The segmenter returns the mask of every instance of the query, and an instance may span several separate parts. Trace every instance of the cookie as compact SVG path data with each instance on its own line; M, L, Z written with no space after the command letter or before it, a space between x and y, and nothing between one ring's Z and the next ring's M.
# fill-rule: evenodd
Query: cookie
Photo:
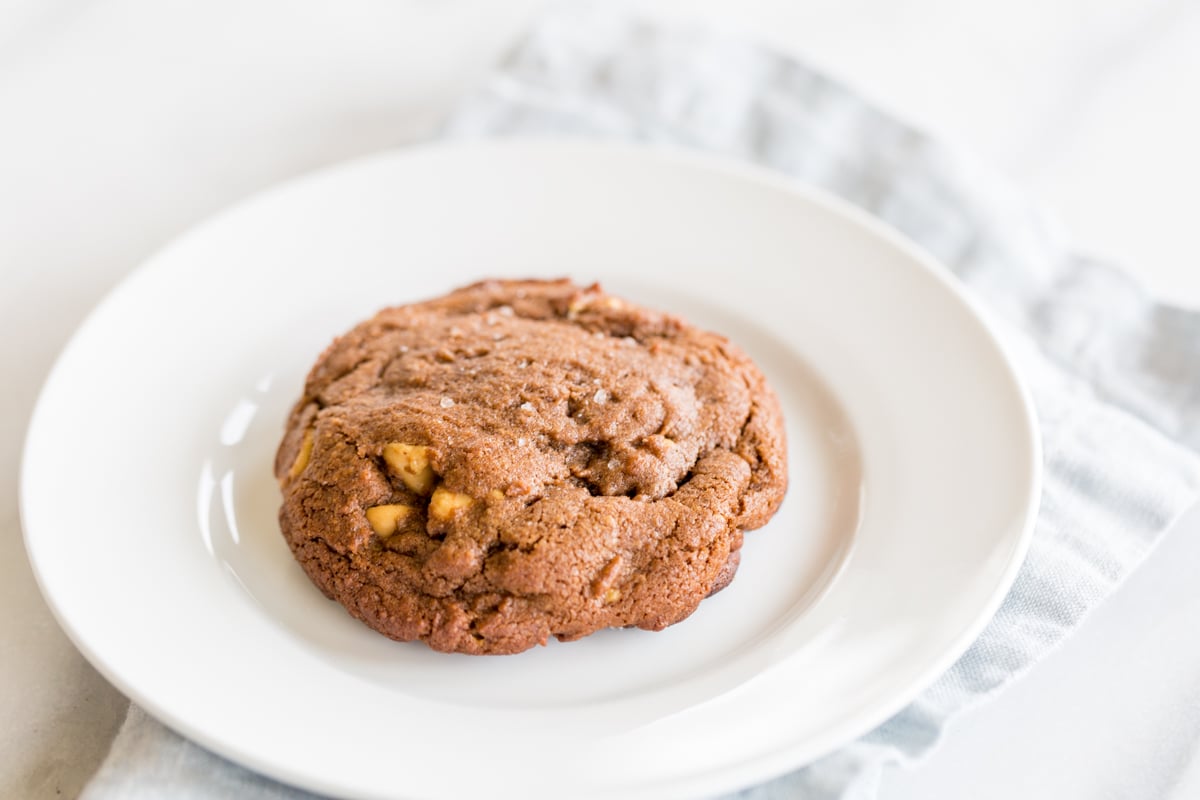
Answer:
M336 340L318 359L289 418L274 466L285 498L279 516L282 533L305 572L322 591L372 628L398 641L422 640L436 650L478 654L517 653L554 637L573 641L603 628L633 626L657 631L688 617L705 597L727 585L735 573L744 531L763 526L781 504L787 482L784 426L776 397L755 365L728 340L671 316L565 281L484 281L430 301L386 309Z

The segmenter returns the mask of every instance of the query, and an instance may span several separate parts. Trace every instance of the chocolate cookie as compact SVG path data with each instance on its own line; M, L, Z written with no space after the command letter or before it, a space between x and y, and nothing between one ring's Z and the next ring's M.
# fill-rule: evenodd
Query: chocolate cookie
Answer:
M658 630L688 617L704 597L726 586L736 569L743 531L763 526L779 506L786 488L784 429L778 402L753 362L723 337L568 281L485 281L430 301L385 310L335 341L319 358L289 419L274 466L285 496L279 519L285 539L314 584L372 628L396 640L423 640L436 650L481 654L516 653L554 637L571 641L612 625Z

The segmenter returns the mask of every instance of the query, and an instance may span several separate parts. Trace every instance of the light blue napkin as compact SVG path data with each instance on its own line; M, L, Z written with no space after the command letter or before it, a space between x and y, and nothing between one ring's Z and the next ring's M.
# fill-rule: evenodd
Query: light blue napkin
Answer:
M750 798L874 798L885 765L911 765L935 747L948 721L997 691L1037 662L1115 588L1197 496L1200 475L1200 315L1156 304L1120 270L1072 254L1054 228L996 175L872 107L844 87L805 66L753 43L702 29L642 22L606 4L567 4L544 16L490 82L462 103L445 128L449 138L565 134L686 146L763 165L841 196L897 227L948 265L990 313L1033 393L1044 438L1045 484L1034 539L1025 564L997 616L959 662L908 707L868 735L811 765L739 795ZM183 740L133 706L107 760L82 795L88 800L144 798L294 798L307 796L241 769Z

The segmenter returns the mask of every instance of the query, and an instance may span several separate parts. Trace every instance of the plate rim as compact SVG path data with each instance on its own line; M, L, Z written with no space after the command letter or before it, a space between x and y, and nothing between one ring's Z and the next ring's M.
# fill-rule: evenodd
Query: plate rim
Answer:
M153 249L99 298L59 350L40 387L25 429L18 479L18 509L24 546L38 589L59 626L92 667L155 720L215 754L294 787L340 795L347 791L343 785L258 758L256 754L238 750L172 714L114 671L85 641L83 633L71 624L51 591L35 554L35 536L27 522L32 482L31 455L46 405L45 398L60 379L67 357L83 341L108 308L179 248L183 249L229 218L278 195L289 194L338 173L370 169L378 164L433 157L451 157L464 153L492 153L547 150L572 151L585 159L593 154L658 162L689 170L698 170L790 194L846 220L898 251L953 297L964 309L994 353L1018 401L1025 448L1029 455L1024 511L1012 554L982 607L957 637L888 703L878 703L871 713L858 713L811 742L784 744L730 767L670 780L669 787L653 782L605 790L623 796L682 796L697 792L724 791L770 780L851 743L901 710L952 666L990 623L1009 592L1028 554L1039 510L1044 469L1042 443L1036 410L1027 384L1016 367L1011 352L993 328L992 317L943 264L892 225L819 186L790 177L782 172L733 157L675 145L637 143L582 137L523 137L433 141L382 150L308 170L248 193L194 222Z

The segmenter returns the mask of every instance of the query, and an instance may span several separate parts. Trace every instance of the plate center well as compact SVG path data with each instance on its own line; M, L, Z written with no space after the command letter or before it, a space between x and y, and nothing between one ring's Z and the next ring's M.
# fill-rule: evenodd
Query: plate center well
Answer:
M853 429L824 384L789 345L740 317L700 301L678 296L658 297L652 288L619 291L635 301L669 308L701 326L726 334L753 357L778 392L787 422L790 484L782 509L765 528L747 533L738 575L730 587L704 602L690 618L664 631L606 630L578 642L550 644L515 656L473 657L435 653L421 643L395 643L365 627L315 589L293 558L280 533L276 517L281 499L271 468L286 414L303 384L303 366L251 380L242 395L231 399L200 476L198 496L200 531L215 558L268 618L336 668L388 689L441 702L496 708L550 708L603 702L688 683L704 684L703 694L719 693L750 677L760 665L752 655L778 631L797 623L827 589L845 560L857 526L862 493L861 459ZM720 668L727 674L716 684L704 680ZM744 668L728 670L735 661Z

